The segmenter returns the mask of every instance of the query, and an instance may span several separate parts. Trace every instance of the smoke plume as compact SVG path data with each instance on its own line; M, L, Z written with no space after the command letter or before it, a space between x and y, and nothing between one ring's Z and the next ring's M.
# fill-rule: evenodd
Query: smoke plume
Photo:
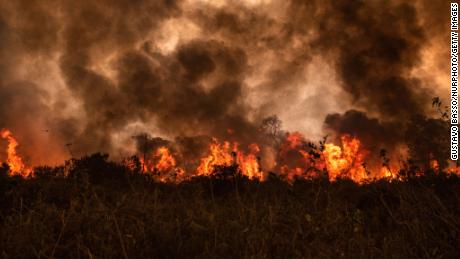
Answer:
M93 152L108 152L115 156L125 156L142 149L143 136L149 140L150 149L159 144L173 146L183 157L194 157L195 151L202 152L205 142L215 137L247 144L255 142L267 143L260 131L260 123L268 116L277 113L288 131L300 131L309 138L316 139L328 133L338 136L343 132L358 136L369 149L392 148L405 141L407 121L414 116L432 113L429 108L431 97L437 95L445 97L441 87L447 54L441 46L447 42L447 28L438 24L448 24L449 4L424 1L332 1L256 1L161 0L33 1L0 1L0 126L11 129L18 137L23 152L31 164L56 163L68 158ZM149 139L144 133L158 138Z

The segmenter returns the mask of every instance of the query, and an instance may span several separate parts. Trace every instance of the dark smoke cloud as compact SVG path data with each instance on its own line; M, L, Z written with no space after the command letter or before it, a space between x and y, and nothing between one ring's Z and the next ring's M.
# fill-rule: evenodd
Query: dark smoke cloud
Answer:
M167 140L157 137L152 138L150 137L146 134L140 134L132 137L136 140L136 145L137 149L142 151L144 153L149 153L155 150L160 147L169 147L171 143Z
M137 110L131 109L133 104L125 97L116 84L109 79L95 72L91 68L92 61L91 56L96 51L100 51L105 48L115 50L129 48L151 30L155 28L160 21L179 12L176 1L78 1L63 7L65 14L63 37L64 46L63 53L60 59L60 66L67 85L76 96L82 100L87 117L84 129L80 135L68 137L75 139L79 153L89 150L111 151L111 144L110 133L119 130L130 121L136 118ZM136 88L134 80L129 87ZM144 92L136 93L145 97Z
M336 133L349 133L357 135L372 148L383 145L392 146L404 140L399 131L407 119L416 114L425 114L433 90L410 72L421 63L421 53L431 34L444 29L429 19L441 20L439 14L430 11L425 1L406 3L398 1L302 1L298 0L280 1L257 6L234 2L220 6L209 3L174 0L150 1L146 0L51 1L23 1L4 1L0 3L0 70L1 126L34 124L29 117L34 118L53 129L54 142L61 147L70 142L75 155L98 151L117 153L114 135L123 135L128 138L140 132L128 128L137 123L145 125L140 131L151 131L175 142L171 145L186 158L202 151L211 136L237 141L244 144L267 141L260 134L258 125L265 116L284 111L302 95L313 90L304 84L307 67L315 57L321 57L331 65L344 93L341 99L348 100L357 110L344 111L327 116L324 127ZM50 102L48 95L54 82L42 86L32 80L19 80L21 69L30 67L23 64L21 60L33 60L39 63L54 58L57 72L63 82L66 93L57 92L57 101ZM164 51L159 47L162 34L169 34L163 26L169 22L178 22L174 29L182 33L180 26L184 23L199 29L188 37L181 35L170 51ZM316 90L310 97L320 104L328 104L323 100L326 94ZM19 130L20 137L34 139L36 134ZM310 106L309 114L320 113L325 107Z
M355 110L350 110L341 115L337 113L328 115L325 119L325 126L334 132L342 134L350 134L354 136L358 136L365 147L374 151L378 150L380 148L390 148L399 143L404 136L404 125L393 123L383 122L374 118L370 118L363 112Z
M341 78L343 88L350 94L358 105L363 106L366 110L375 112L386 119L395 119L417 113L423 113L428 102L427 97L416 91L420 86L419 82L410 76L410 72L420 61L420 51L426 39L424 32L418 21L417 12L413 5L406 3L393 3L386 1L335 1L324 5L328 8L318 16L321 32L315 44L320 51L335 54L331 57L335 60L337 71Z
M81 135L77 136L81 149L98 150L110 150L110 132L121 130L126 124L137 119L143 120L154 117L163 131L178 134L193 134L199 132L217 135L222 128L241 127L243 131L251 127L240 114L244 109L240 100L243 75L246 60L244 52L238 48L228 47L217 41L199 40L181 45L169 56L153 55L144 51L130 49L129 46L139 40L138 36L153 30L159 21L179 12L176 4L165 2L164 4L151 7L157 15L149 21L146 15L150 8L132 9L134 22L124 12L120 14L120 20L112 20L111 11L120 13L123 9L94 6L88 3L77 7L72 7L71 16L64 34L65 44L65 51L61 59L61 69L70 88L78 97L84 100L84 107L88 116L86 127ZM90 58L91 52L105 46L121 49L117 59L116 74L116 83L90 69L91 62ZM211 89L206 90L202 82L210 77L218 78L212 82ZM127 51L122 50L126 44ZM125 20L131 22L126 25Z
M421 23L416 7L414 3L379 1L333 1L319 15L319 26L321 32L314 44L320 52L332 53L331 58L334 59L343 89L350 94L355 105L366 112L350 110L342 114L332 114L327 116L325 120L325 126L334 132L351 134L359 137L367 148L377 154L378 149L383 148L392 150L396 145L404 142L406 137L405 131L412 130L408 122L415 116L430 113L427 109L430 100L434 95L432 89L428 89L418 78L412 76L411 72L421 63L421 51L428 41L427 34Z

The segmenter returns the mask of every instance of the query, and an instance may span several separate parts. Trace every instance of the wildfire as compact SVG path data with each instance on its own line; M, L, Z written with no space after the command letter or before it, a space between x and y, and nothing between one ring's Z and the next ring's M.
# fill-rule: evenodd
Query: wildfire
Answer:
M367 152L362 149L360 141L356 138L346 135L341 136L342 148L333 144L325 144L324 156L326 161L326 165L329 174L329 178L332 182L338 178L348 178L358 182L362 182L367 179L367 175L366 170L363 165Z
M397 177L397 171L399 170L388 166L382 166L380 170L380 174L378 178L396 179Z
M311 178L318 176L318 172L322 172L325 167L325 162L321 159L315 159L307 150L307 143L303 136L299 133L296 132L287 134L285 141L282 144L278 153L278 160L281 162L279 168L276 169L280 171L282 177L284 177L287 181L291 182L297 179L306 179Z
M209 146L209 150L210 154L207 156L201 159L201 163L197 169L197 174L200 175L207 176L211 174L216 166L231 166L234 161L234 157L232 156L232 152L230 147L230 143L226 140L222 145L216 140L218 139L213 139L213 142Z
M30 168L26 167L22 160L22 158L17 154L16 150L19 144L12 134L8 129L1 129L0 134L2 138L7 140L8 141L7 152L7 163L10 169L10 173L13 175L21 175L25 177L29 176L32 170Z
M323 143L319 147L310 143L298 132L288 133L276 151L276 157L274 168L269 168L285 180L292 183L297 179L311 179L324 176L331 182L341 179L349 179L360 184L376 180L383 179L390 181L401 178L399 166L392 164L385 159L380 165L376 165L375 159L371 164L372 171L365 166L369 161L370 152L365 148L357 137L345 134L341 136L339 144L329 143ZM239 142L221 141L214 137L208 147L208 152L199 161L198 167L187 174L184 168L180 167L177 162L177 155L168 148L163 146L156 149L145 161L141 159L142 168L156 179L163 182L180 182L195 176L210 176L218 172L218 168L233 167L235 172L254 180L265 181L265 174L261 168L260 153L261 149L255 142L244 148L240 148ZM436 171L440 171L439 162L433 159L430 162L430 168ZM451 167L447 169L447 173L460 175L460 167ZM424 173L419 171L416 175L420 177Z
M454 168L449 168L448 171L449 173L458 175L459 177L460 175L460 167L452 167Z
M378 174L373 176L370 176L364 165L369 152L364 149L359 139L346 134L341 136L341 145L336 145L332 143L324 144L323 150L315 149L316 156L308 151L309 147L306 141L300 133L292 133L287 135L285 140L280 149L279 154L279 159L283 163L277 170L290 182L296 179L311 179L319 176L326 172L330 181L335 181L340 178L345 178L350 179L358 183L363 183L371 180L383 178L391 179L396 178L397 169L389 165L382 165Z
M259 154L260 150L259 146L254 143L249 145L249 154L245 155L242 152L236 151L237 155L237 161L239 166L240 166L242 173L250 179L257 179L261 180L263 176L262 171L260 167L260 162L258 156L257 158L257 154Z
M147 162L141 159L141 163L142 167L146 169L148 173L153 173L158 180L162 182L178 182L182 181L186 179L185 170L177 166L176 160L169 149L166 147L159 147L153 155L151 159L147 159Z
M437 160L433 159L430 161L430 168L436 171L439 170L439 164Z
M373 167L373 175L365 166L370 152L365 149L358 138L346 134L341 136L339 145L328 143L318 147L307 142L300 133L288 133L276 152L276 163L272 169L288 182L292 182L297 179L310 179L327 175L329 181L335 181L341 178L346 178L360 184L371 181L381 179L391 180L400 178L400 168L391 164L386 160L381 166ZM139 161L143 172L152 175L157 181L177 183L189 179L194 175L199 176L209 176L216 172L218 167L234 167L235 172L254 180L265 181L265 174L261 168L260 154L261 150L258 144L254 143L240 149L238 142L220 141L214 137L209 145L207 154L202 157L197 168L187 173L177 159L182 156L166 146L161 146L157 148L144 159L126 161L126 165L133 170L139 170ZM8 141L6 162L9 166L11 175L20 175L24 177L31 175L32 169L26 166L21 158L17 153L18 142L8 129L1 129L0 136ZM432 158L429 162L429 167L435 171L441 171L439 162ZM452 166L447 168L447 173L460 175L460 167ZM424 175L422 171L415 174L419 176Z
M209 146L209 154L201 159L201 162L196 171L198 175L208 176L214 172L216 166L227 166L236 165L243 175L244 175L251 179L257 179L262 180L263 176L263 173L260 167L260 163L257 155L260 151L259 145L255 144L249 145L249 152L246 154L238 149L238 143L234 142L232 146L229 141L224 141L221 145L217 139L213 139L212 143Z

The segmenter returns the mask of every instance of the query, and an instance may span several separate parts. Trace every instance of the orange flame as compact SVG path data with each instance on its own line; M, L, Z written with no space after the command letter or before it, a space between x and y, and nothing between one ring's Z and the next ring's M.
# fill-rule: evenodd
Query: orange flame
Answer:
M163 182L178 182L182 181L186 179L185 170L177 166L176 160L173 156L170 151L167 147L161 147L156 150L155 157L159 158L157 164L156 162L155 171L157 171L159 175L159 180Z
M318 176L318 172L325 168L324 161L312 159L311 155L305 150L306 144L307 143L303 136L297 132L292 133L288 133L284 142L281 146L278 155L282 164L278 169L283 177L288 181L291 182L298 178L303 179L308 179L313 177Z
M327 171L327 177L331 182L341 178L346 178L360 184L379 179L391 180L396 179L402 179L401 172L398 166L390 165L388 160L375 170L374 175L371 176L365 165L366 159L369 154L358 138L346 134L341 136L339 145L331 143L324 144L323 148L319 149L308 143L300 133L288 133L277 154L278 166L276 163L274 168L287 182L292 182L297 179L309 179L324 175ZM257 144L253 143L241 150L238 143L226 141L221 142L214 137L209 145L209 153L202 157L199 164L194 173L199 176L209 176L213 174L216 166L236 166L239 173L249 178L261 181L265 180L261 165L259 156L261 149ZM151 174L154 179L163 182L172 182L177 183L189 179L192 175L186 173L184 169L178 165L177 153L171 151L168 147L163 146L158 148L146 159L141 158L140 163L147 173ZM10 174L26 177L32 175L32 169L26 166L21 158L17 153L18 142L8 129L1 129L0 136L8 141L7 152L7 163L10 169ZM430 158L429 167L437 172L441 169L438 161ZM460 166L449 166L446 171L450 174L460 175ZM132 161L127 161L127 166L132 169L139 167ZM420 171L415 175L420 176L424 173Z
M380 174L377 178L396 179L398 177L397 174L397 172L400 170L393 168L395 167L383 166L382 166L380 170Z
M290 183L297 178L304 179L310 179L321 175L327 170L329 181L335 181L340 178L345 178L350 179L358 183L363 183L372 180L383 178L391 179L396 178L395 172L399 171L394 166L386 165L382 165L379 172L372 178L364 166L366 158L369 152L363 148L361 143L358 138L345 134L341 136L341 146L330 143L325 144L322 151L317 150L312 154L308 152L310 148L306 141L300 133L289 133L286 138L280 149L279 154L281 161L284 159L284 164L277 169ZM293 162L292 160L298 160Z
M153 153L152 159L148 159L145 162L143 158L140 159L142 168L146 169L146 173L151 173L154 178L162 182L180 182L188 178L187 177L183 168L177 166L176 160L170 150L166 147L160 147Z
M201 162L197 169L198 175L206 176L210 175L213 171L215 166L231 166L234 161L232 156L230 147L230 143L226 141L221 145L214 137L213 140L209 147L210 154L207 156L201 159Z
M19 145L17 141L13 136L11 132L7 129L1 129L0 134L2 138L7 140L8 141L7 152L7 163L10 169L11 174L14 175L20 175L25 177L29 176L32 170L30 168L26 167L24 163L23 162L21 157L17 155L16 149Z
M430 161L430 168L436 171L439 170L439 164L437 160L433 159L431 160Z
M260 149L258 145L254 143L249 145L249 154L245 155L241 152L237 152L237 160L243 175L247 176L250 179L257 179L261 180L263 176L262 169L261 171L259 159L257 155L260 151Z
M363 165L364 163L364 159L367 153L366 151L362 150L360 141L356 138L348 135L341 136L342 148L333 144L325 144L325 149L323 153L325 157L327 169L329 174L329 179L333 181L340 177L344 178L348 178L360 183L367 179L367 175L366 170Z
M229 166L236 164L241 173L251 179L257 179L262 180L263 176L263 173L260 167L260 163L257 155L260 151L259 145L255 144L249 145L249 153L246 154L238 149L238 143L233 143L233 147L232 149L229 141L224 141L221 145L218 140L214 138L212 142L209 146L209 154L201 159L201 162L196 171L198 175L207 176L212 174L216 166Z
M159 147L156 152L156 156L161 157L156 165L156 169L160 171L168 171L172 169L176 166L176 161L172 155L170 153L168 148L164 147Z
M453 168L449 168L448 171L451 175L452 174L456 175L460 177L460 167L451 167Z

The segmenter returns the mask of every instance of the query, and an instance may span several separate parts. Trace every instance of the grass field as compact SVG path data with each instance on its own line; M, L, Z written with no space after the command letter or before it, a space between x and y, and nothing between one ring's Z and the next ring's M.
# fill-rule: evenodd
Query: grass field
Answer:
M290 184L273 177L264 182L250 181L243 178L222 179L212 178L199 178L176 185L156 183L147 176L133 173L115 163L100 160L81 162L70 169L63 167L38 169L37 177L30 179L6 176L6 170L1 171L0 186L0 256L6 258L252 258L460 258L460 179L454 176L436 175L413 178L403 182L382 181L361 185L345 180L330 183L324 179L294 182ZM63 172L69 172L68 176L62 177Z

